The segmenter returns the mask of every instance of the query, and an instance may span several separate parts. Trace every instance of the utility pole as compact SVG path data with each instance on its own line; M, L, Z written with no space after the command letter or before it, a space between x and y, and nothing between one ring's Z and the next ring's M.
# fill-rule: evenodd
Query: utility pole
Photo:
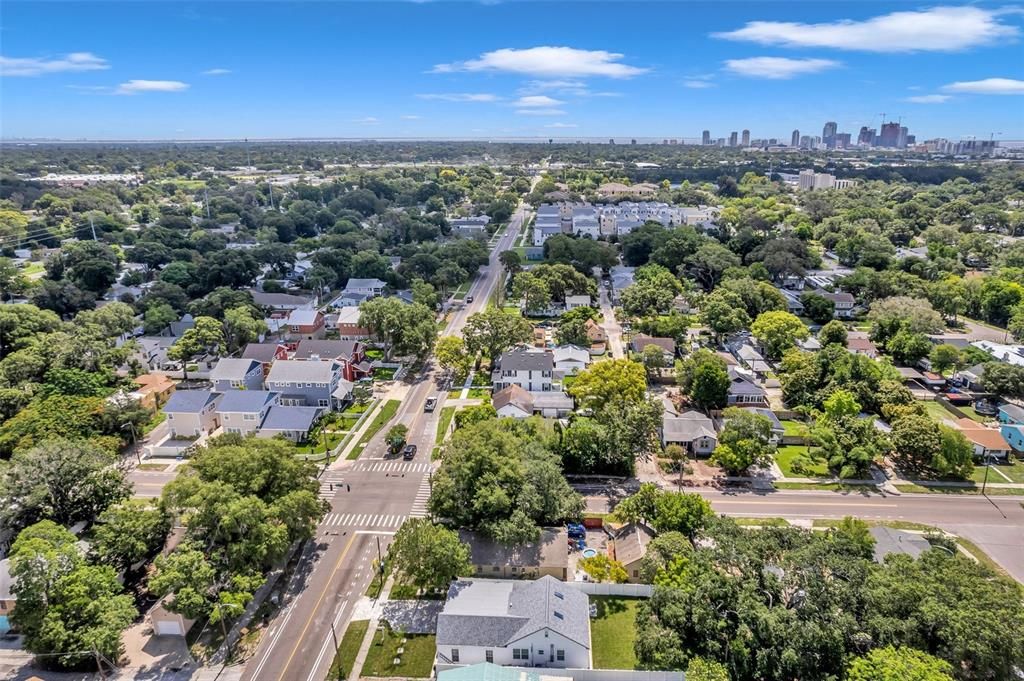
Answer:
M90 226L93 240L95 241L99 240L97 238L96 231L94 225L94 221L92 216L90 214L89 218Z
M268 186L269 199L272 210L276 210L274 204L273 197L272 184L269 176L267 180Z
M204 186L204 195L207 218L211 220L211 214L208 193L208 188Z

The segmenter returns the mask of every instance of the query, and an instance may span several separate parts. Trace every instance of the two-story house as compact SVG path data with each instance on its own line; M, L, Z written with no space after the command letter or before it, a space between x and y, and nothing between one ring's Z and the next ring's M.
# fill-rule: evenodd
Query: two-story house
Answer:
M278 393L261 390L228 390L223 393L216 409L224 432L245 435L255 434L260 428L269 410L277 403Z
M848 319L853 317L853 312L855 305L855 299L853 295L847 292L840 291L836 292L830 292L826 290L821 289L813 291L814 293L834 302L834 310L833 317L837 319Z
M287 324L287 337L292 340L299 340L304 339L311 340L324 338L326 331L324 314L318 310L312 309L298 309L289 313Z
M279 403L285 406L307 406L335 410L347 403L351 396L352 384L341 377L341 365L335 361L309 361L292 359L275 361L266 379L266 389L280 394Z
M360 340L368 338L370 334L368 329L359 325L360 313L358 306L346 306L338 309L334 316L331 326L336 329L341 340Z
M383 295L387 283L377 278L350 278L346 284L344 291L348 293L362 294L368 297L378 297Z
M221 358L211 371L210 378L214 390L218 391L239 390L260 390L263 385L264 374L262 363L254 359L238 358Z
M365 352L365 347L360 341L346 340L303 340L298 343L290 359L308 361L336 361L341 365L342 379L351 382L357 381L368 376L372 373L372 365L367 359Z
M592 667L589 606L589 598L585 593L549 575L534 581L477 579L456 581L451 585L445 605L437 618L436 635L437 656L440 661L452 664L473 664L485 662L510 666L588 669Z
M527 391L532 392L549 391L553 389L554 377L554 362L552 354L545 351L529 350L515 350L501 354L492 373L492 383L495 391L501 390L511 385L517 385Z
M270 368L275 360L288 358L288 348L284 344L276 343L249 343L244 349L241 355L243 359L247 359L256 360L262 364L264 378L269 372Z
M185 390L177 390L169 398L163 409L171 438L183 438L192 439L206 435L220 427L220 422L216 409L222 394L213 391Z

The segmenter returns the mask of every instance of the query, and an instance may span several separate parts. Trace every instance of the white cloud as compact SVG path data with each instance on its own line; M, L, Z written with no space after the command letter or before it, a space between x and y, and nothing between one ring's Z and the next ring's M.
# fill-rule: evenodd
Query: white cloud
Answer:
M793 22L754 21L735 31L712 34L712 37L788 47L820 47L877 52L956 51L1012 38L1019 34L1019 28L1001 22L999 16L1009 10L993 10L975 6L937 7L916 11L899 11L861 21L845 20L829 23L809 24Z
M522 95L540 94L546 92L553 92L557 94L565 95L586 96L589 92L585 82L578 80L559 80L532 80L525 82L518 92Z
M376 117L369 116L365 117L354 119L350 122L361 124L370 125L374 125L380 122Z
M146 92L179 92L188 89L189 84L180 81L160 80L139 80L137 79L128 81L119 85L115 92L116 94L131 95Z
M692 89L704 89L716 87L716 84L707 79L697 78L692 78L683 80L683 86Z
M795 59L780 57L755 57L751 58L726 60L725 65L727 70L743 76L756 77L771 79L788 79L800 75L816 73L839 66L839 62L827 59L809 58Z
M413 115L409 114L411 115L406 115L400 116L404 120L420 120L422 117L418 115Z
M564 103L564 102L545 95L532 95L521 97L513 103L514 106L526 108L541 107L551 108L556 107Z
M202 72L202 75L211 76L227 75L232 73L231 69L221 68L212 68Z
M905 101L912 103L923 104L936 104L943 103L951 99L951 95L935 94L912 96L905 98Z
M528 108L526 109L520 109L515 112L518 114L523 115L546 116L554 116L565 115L565 111L560 109L552 108Z
M0 56L0 75L12 77L17 76L36 76L54 73L67 72L77 72L110 69L109 63L104 59L88 52L77 52L65 55L60 58L15 58Z
M988 78L984 80L955 82L944 86L941 89L947 92L974 94L1007 95L1024 95L1024 80L1020 80L1004 78Z
M547 124L543 127L547 128L560 129L565 129L576 128L579 126L573 123L557 122Z
M443 93L439 94L420 94L416 95L419 99L459 102L493 102L500 101L499 97L493 94L481 93Z
M613 78L630 78L647 72L647 69L620 63L624 54L598 50L583 50L569 47L542 46L526 49L505 48L485 53L476 59L448 64L437 64L432 71L438 73L494 71L523 74L544 78L555 78L601 76Z

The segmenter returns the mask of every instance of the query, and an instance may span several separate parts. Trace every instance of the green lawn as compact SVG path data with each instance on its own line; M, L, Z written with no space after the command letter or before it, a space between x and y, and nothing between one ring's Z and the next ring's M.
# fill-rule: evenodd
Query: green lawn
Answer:
M393 379L397 369L388 367L378 367L374 369L373 375L374 381L388 381Z
M400 404L400 400L388 400L376 414L357 445L347 457L349 459L356 459L361 453L370 440L395 414Z
M369 620L357 620L349 623L337 650L329 672L327 676L328 679L345 679L349 677L356 657L369 625Z
M427 678L431 675L436 649L436 637L432 635L403 635L381 626L375 634L362 670L362 676ZM399 665L392 664L399 647L404 648ZM403 638L408 639L402 644Z
M954 421L958 418L939 403L935 401L928 401L924 403L926 411L935 419L941 421L945 420Z
M636 612L641 599L606 596L591 596L590 601L597 605L597 618L591 619L591 645L594 667L598 669L634 670L637 666L637 660L634 649Z
M800 445L786 445L778 448L775 454L775 459L783 473L785 477L827 477L829 474L826 462L819 458L815 458L815 451L812 447L810 456L813 462L807 471L794 471L792 467L793 461L798 457L808 458L807 447Z
M169 464L153 463L142 463L135 467L139 470L148 471L164 471L168 468Z
M448 394L449 399L458 399L461 397L462 389L463 388L459 388L454 390L450 390Z
M965 414L972 420L981 423L988 421L994 420L994 417L981 415L971 406L961 406L957 408Z
M917 484L897 484L896 487L899 491L907 493L923 493L957 495L980 495L981 489L980 485L969 487L928 486ZM985 493L991 496L1024 496L1024 489L1014 488L1000 488L988 487ZM993 482L993 476L990 475L989 482Z
M373 360L382 360L384 356L384 351L378 348L370 348L365 351L366 359Z
M842 483L814 483L792 482L774 482L773 486L777 489L800 490L831 491L855 492L868 494L878 491L875 485L854 485Z
M780 421L784 429L784 435L794 437L802 437L806 435L807 429L807 425L797 421L787 419Z
M21 269L21 274L28 276L45 272L45 265L41 262L31 262Z
M486 399L491 397L491 390L487 388L474 387L469 389L468 394L468 399Z
M733 517L734 522L739 526L752 527L786 527L790 525L789 521L783 518L769 517L763 518L741 517Z
M472 284L472 280L470 280L465 282L456 289L453 293L453 298L460 300L464 299L468 292Z
M1013 482L1018 483L1024 483L1024 462L1014 461L1009 464L993 464L992 469L989 473L988 482L993 482L1006 483L1007 481L995 471L998 471L1007 477ZM985 467L981 466L975 466L973 480L980 482L984 479Z
M456 407L443 407L440 414L435 442L439 444L443 441L456 411Z

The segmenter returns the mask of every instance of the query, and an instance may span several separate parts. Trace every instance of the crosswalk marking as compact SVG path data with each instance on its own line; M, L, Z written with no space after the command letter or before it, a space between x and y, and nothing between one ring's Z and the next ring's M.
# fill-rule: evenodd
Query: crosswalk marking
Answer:
M329 501L334 498L340 486L344 484L344 471L329 471L319 480L320 484L318 493L318 497L323 500Z
M384 514L332 513L325 517L323 524L329 527L351 526L358 527L370 527L393 528L400 527L406 519L406 515Z
M410 517L426 517L428 514L427 509L427 505L429 501L430 493L430 478L424 478L419 485L410 513Z
M375 472L390 472L403 473L430 472L433 468L432 464L400 461L358 461L352 467L352 471Z

